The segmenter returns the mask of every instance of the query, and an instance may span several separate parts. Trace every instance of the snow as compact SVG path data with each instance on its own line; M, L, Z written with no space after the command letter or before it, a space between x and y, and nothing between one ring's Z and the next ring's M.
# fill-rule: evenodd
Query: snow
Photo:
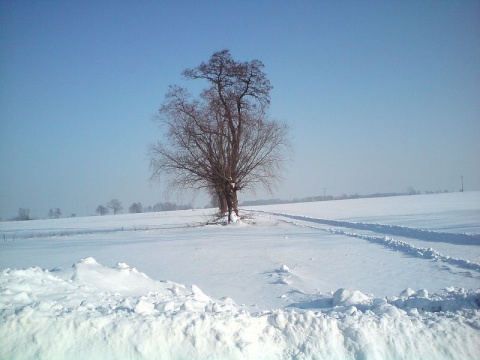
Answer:
M408 359L474 359L480 355L480 192L460 193L263 206L240 210L246 217L232 224L208 224L212 210L207 210L0 223L0 318L0 358L11 359L152 359Z

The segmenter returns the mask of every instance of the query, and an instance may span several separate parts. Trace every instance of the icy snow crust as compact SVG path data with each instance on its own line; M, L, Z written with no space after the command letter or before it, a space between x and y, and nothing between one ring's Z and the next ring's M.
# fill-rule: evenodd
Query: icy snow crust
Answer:
M480 213L480 192L394 198L272 206L249 209L247 218L232 225L205 225L209 214L199 211L54 220L0 224L0 234L5 240L0 245L0 348L0 359L364 359L475 359L480 353L480 258L479 243ZM448 227L438 219L448 218ZM329 207L332 216L324 216Z

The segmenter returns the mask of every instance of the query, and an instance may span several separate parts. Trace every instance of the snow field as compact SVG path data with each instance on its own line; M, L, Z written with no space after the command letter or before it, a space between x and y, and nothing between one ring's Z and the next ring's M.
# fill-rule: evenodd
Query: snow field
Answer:
M302 204L281 205L253 208L245 220L229 226L206 225L210 211L196 211L37 221L18 223L0 223L0 233L6 239L0 245L0 358L11 359L152 359L439 359L475 359L480 353L480 283L479 252L480 192Z

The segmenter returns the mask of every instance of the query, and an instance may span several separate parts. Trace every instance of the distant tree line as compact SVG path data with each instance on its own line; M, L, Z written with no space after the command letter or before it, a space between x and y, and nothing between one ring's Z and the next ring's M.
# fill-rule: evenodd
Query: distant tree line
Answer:
M321 201L344 200L349 199L370 198L389 197L411 195L418 195L422 193L411 186L407 187L407 192L401 193L394 192L388 193L377 193L364 195L360 195L356 193L348 195L347 194L343 194L339 196L334 196L330 195L324 196L316 196L301 198L296 198L291 200L279 199L280 198L272 199L264 199L248 201L241 202L241 206L254 206L261 205L284 204L294 203L313 202ZM423 193L427 194L444 193L448 193L448 190L444 190L430 191L427 190Z
M184 205L178 205L174 203L168 202L163 203L159 202L152 206L150 205L145 207L139 202L133 202L128 208L129 213L139 213L160 212L165 211L184 210L188 210L193 208L192 204ZM96 210L97 214L102 216L108 214L111 210L114 215L122 211L123 207L122 203L117 199L113 199L105 205L99 205Z
M30 216L30 209L28 208L19 208L18 211L18 215L15 217L8 220L19 221L25 221L37 219ZM60 209L58 208L54 210L50 209L48 214L49 218L58 218L60 217L62 213Z
M184 210L188 210L193 208L192 204L184 205L178 205L174 203L168 202L163 203L159 202L152 206L143 207L141 203L133 203L129 208L129 213L138 213L161 212L167 211Z
M184 205L178 205L174 203L169 202L161 203L163 202L158 202L152 207L151 211L156 212L168 211L183 210L188 210L193 208L194 207L190 204Z
M277 198L275 199L262 199L241 202L241 206L251 206L262 205L281 204L310 202L340 200L351 199L368 198L389 197L411 195L418 195L423 192L417 190L412 186L408 186L406 192L400 193L396 192L367 194L368 195L350 194L351 195L344 194L337 196L328 195L297 198L289 200ZM152 206L143 207L140 202L134 203L128 207L129 213L144 213L194 209L191 204L184 205L180 205L170 202L159 202ZM113 199L104 205L99 205L96 209L96 213L101 216L108 214L111 210L113 214L118 214L124 209L122 203L117 199ZM26 221L35 219L30 216L30 208L18 208L18 216L6 220L21 221ZM51 219L57 219L62 216L62 212L60 208L50 208L47 216ZM435 191L425 190L423 194L431 194L448 193L448 190L437 190ZM211 199L210 207L218 207L217 198L214 193ZM69 216L74 217L77 215L73 213Z
M145 207L139 202L135 202L127 208L130 213L159 212L165 211L184 210L192 209L194 207L190 204L186 205L178 205L174 203L168 202L163 203L159 202L152 206ZM96 213L102 216L111 213L115 215L122 212L124 208L121 201L117 199L112 199L104 205L99 205L96 209ZM10 220L17 221L21 221L34 220L30 215L30 208L18 208L18 215ZM48 212L48 218L53 219L59 219L62 215L62 210L59 208L50 208ZM72 212L71 217L76 217L76 214Z

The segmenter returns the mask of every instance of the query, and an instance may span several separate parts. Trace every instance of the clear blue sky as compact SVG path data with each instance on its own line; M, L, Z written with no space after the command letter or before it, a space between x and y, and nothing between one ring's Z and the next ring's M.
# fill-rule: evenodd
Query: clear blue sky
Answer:
M261 60L272 85L270 116L290 124L295 152L284 178L273 197L292 198L326 194L390 192L404 192L409 185L421 190L458 190L463 174L466 190L480 190L480 1L106 1L0 1L0 215L3 219L15 216L19 207L30 208L32 216L46 217L50 208L62 208L64 215L94 213L96 207L113 198L119 198L126 208L135 201L148 206L167 199L163 185L149 183L148 145L162 136L153 119L170 84L194 85L181 79L180 72L208 60L213 52L228 48L237 61ZM179 199L172 194L168 199L177 202L189 202L188 196ZM253 194L240 194L240 201L255 198ZM206 205L205 198L198 197L195 205ZM256 197L270 197L260 191Z

